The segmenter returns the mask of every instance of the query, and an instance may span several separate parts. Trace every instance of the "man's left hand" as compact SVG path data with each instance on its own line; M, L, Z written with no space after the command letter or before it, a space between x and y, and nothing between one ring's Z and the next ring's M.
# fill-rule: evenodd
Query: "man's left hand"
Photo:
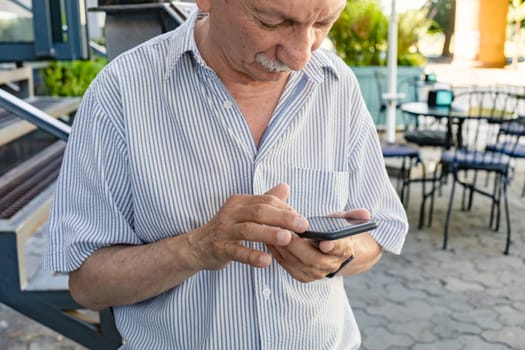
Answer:
M333 241L326 241L316 242L309 239L302 239L299 234L294 235L291 243L286 246L279 246L267 245L273 256L282 267L288 271L292 277L302 282L309 282L325 278L329 274L339 269L341 265L351 256L355 256L352 262L339 272L339 274L349 275L359 273L369 269L380 260L382 249L372 236L367 233L363 233L358 235L348 237ZM365 209L355 209L345 212L332 214L331 216L343 217L357 219L370 219L370 213Z

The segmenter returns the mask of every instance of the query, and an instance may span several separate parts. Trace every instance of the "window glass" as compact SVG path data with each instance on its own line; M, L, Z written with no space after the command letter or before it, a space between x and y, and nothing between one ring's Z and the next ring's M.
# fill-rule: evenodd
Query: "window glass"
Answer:
M31 10L31 0L0 0L0 43L31 42L34 40L33 25L33 18Z

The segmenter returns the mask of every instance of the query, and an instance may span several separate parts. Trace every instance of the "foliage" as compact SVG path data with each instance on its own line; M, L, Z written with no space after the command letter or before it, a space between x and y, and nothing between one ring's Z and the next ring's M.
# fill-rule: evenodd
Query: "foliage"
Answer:
M388 21L377 1L371 0L364 0L360 1L348 0L344 9L341 15L334 25L329 33L329 37L333 43L339 56L349 65L355 66L378 65L386 65L385 55L388 32Z
M454 15L453 11L455 11L455 0L427 0L423 7L427 12L427 16L434 21L429 29L432 31L443 32L450 28L454 28Z
M82 96L91 82L107 63L107 59L99 57L84 61L80 60L68 61L54 61L50 63L48 67L44 68L41 73L48 94L54 96Z
M445 42L442 51L442 56L450 56L451 52L450 47L455 29L455 22L456 0L427 0L423 7L423 11L426 11L428 19L433 20L428 30L431 32L442 32L445 37Z
M422 66L425 62L425 58L418 53L417 46L420 37L424 35L429 29L433 21L427 19L425 12L418 10L410 10L398 15L398 65L417 66Z
M347 0L346 6L341 15L332 28L328 36L334 45L337 53L349 66L370 66L377 65L382 66L386 65L388 32L388 18L383 12L378 0ZM420 66L425 63L424 57L418 53L417 42L420 35L429 28L429 22L420 10L413 13L400 14L398 23L399 27L398 56L398 65Z

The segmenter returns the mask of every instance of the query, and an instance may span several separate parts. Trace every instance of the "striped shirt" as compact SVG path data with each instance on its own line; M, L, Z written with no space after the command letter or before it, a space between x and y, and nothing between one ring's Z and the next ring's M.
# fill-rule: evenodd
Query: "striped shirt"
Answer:
M98 75L83 98L68 144L50 219L50 239L45 264L48 270L68 272L76 269L98 248L116 244L141 245L190 231L207 223L231 194L261 194L282 181L290 185L291 193L287 202L305 216L322 215L357 207L368 208L381 225L372 235L388 251L400 253L408 227L405 212L386 173L374 124L364 104L355 76L343 62L330 52L318 49L303 70L292 73L260 144L256 147L247 124L235 101L216 74L205 64L198 51L192 34L196 16L192 17L174 31L157 37L119 56ZM360 334L340 277L307 283L297 282L275 260L270 267L261 269L234 262L219 271L201 271L172 290L138 304L114 308L116 324L124 340L123 349L353 349L360 346ZM267 251L263 243L247 243L250 247Z

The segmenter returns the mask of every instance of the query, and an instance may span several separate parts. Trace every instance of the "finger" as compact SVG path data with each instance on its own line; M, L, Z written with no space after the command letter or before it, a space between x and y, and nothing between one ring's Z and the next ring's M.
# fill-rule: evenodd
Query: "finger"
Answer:
M230 231L221 237L231 240L240 240L256 242L262 242L268 244L272 244L280 246L289 244L293 238L292 232L278 227L263 225L251 222L244 222L235 224L230 227Z
M225 251L228 256L232 260L242 263L251 265L255 267L266 267L270 265L272 259L270 255L264 252L248 248L240 244L232 242L227 242L224 246Z
M267 194L259 195L233 194L235 195L230 196L223 206L225 208L234 208L243 207L249 205L265 204L274 206L279 208L293 210L293 208L284 201L277 197L272 195Z
M347 211L345 216L346 218L359 219L367 220L371 218L370 212L367 209L363 208L357 208L355 209L351 209Z
M324 253L335 256L340 257L346 258L353 254L353 244L352 237L345 238L333 241L323 241L319 242L319 250Z
M295 265L302 264L294 255L290 254L288 250L285 248L281 248L277 246L273 245L267 245L267 246L270 251L272 255L281 265L286 266L290 266Z
M315 273L311 271L312 269L306 266L294 257L287 254L285 249L270 245L267 246L273 257L293 278L301 282L306 283L319 279L323 278L328 272L323 275L322 271L317 273L318 278L314 277Z
M265 194L277 197L278 198L283 201L285 201L288 197L290 193L290 189L287 183L280 183L265 193Z
M352 219L358 219L367 220L371 218L370 212L367 209L363 208L354 208L356 209L351 209L347 211L336 212L329 215L327 216L334 217L342 217Z
M301 215L290 208L279 208L272 205L257 203L259 204L247 205L243 206L229 212L229 217L235 222L252 222L264 225L278 227L296 232L304 232L308 224L307 220Z
M320 252L317 248L312 245L310 240L308 240L297 238L292 241L292 243L285 247L276 247L282 259L286 261L286 263L290 265L292 264L298 266L302 269L307 268L322 269L326 262L332 259L337 260L337 258Z

